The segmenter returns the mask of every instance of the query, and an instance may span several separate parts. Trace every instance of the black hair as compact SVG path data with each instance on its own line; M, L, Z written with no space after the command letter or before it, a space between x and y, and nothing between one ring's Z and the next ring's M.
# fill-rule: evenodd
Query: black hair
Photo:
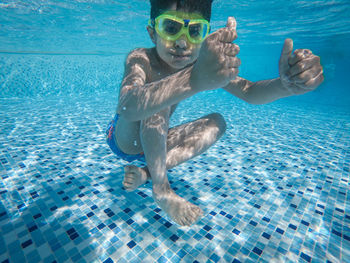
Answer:
M152 20L166 11L170 8L172 4L176 4L176 10L183 10L192 13L197 12L201 14L206 20L210 21L211 13L211 7L213 0L150 0L151 6L151 12L150 16Z

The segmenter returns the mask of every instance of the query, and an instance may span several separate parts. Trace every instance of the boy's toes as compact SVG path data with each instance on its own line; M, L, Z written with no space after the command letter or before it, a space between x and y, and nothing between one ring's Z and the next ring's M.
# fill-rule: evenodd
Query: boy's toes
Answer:
M192 216L186 216L188 217L184 217L182 221L182 225L187 226L189 226L193 224L194 222L194 220L190 217Z
M190 205L190 207L188 207L186 212L184 213L183 217L178 219L180 225L187 226L189 226L193 224L201 218L203 214L202 210L197 206L193 205Z
M124 183L123 182L123 186L127 192L131 192L131 191L135 190L132 184Z
M129 176L125 176L123 183L123 185L126 190L130 190L133 186L134 180L135 179L131 177L133 176L127 175Z
M127 191L129 189L130 185L131 184L125 181L123 181L123 186Z
M191 224L195 223L196 221L202 217L203 213L201 209L197 206L194 205L190 207L190 211L188 213L188 220L190 223Z
M203 212L201 208L197 206L195 206L194 209L194 211L197 216L197 218L202 217L203 216Z
M147 175L143 174L145 172L142 170L143 169L133 165L128 165L124 167L124 171L125 171L123 184L124 188L128 191L132 191L137 189L140 185L144 184L147 180Z

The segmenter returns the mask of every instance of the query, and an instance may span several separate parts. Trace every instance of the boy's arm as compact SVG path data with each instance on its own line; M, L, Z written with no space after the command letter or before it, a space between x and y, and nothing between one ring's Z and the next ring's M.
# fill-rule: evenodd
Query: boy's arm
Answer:
M235 78L237 79L231 81L228 85L223 88L225 90L239 98L251 104L265 104L276 100L282 98L287 97L292 95L288 90L284 88L279 78L268 80L264 80L256 82L252 82L248 80L244 79L240 77Z
M320 63L320 58L307 49L297 49L292 56L293 42L291 39L286 39L279 63L279 68L280 78L255 82L252 82L239 77L231 81L228 85L224 87L225 90L251 104L265 104L276 100L282 98L294 95L300 95L315 89L324 81L323 69Z
M176 73L154 82L147 83L147 76L151 76L151 71L149 58L143 49L137 49L130 53L126 62L124 78L122 84L119 95L119 100L117 109L117 113L129 121L136 121L144 119L160 111L165 108L175 104L193 95L198 92L196 89L192 88L189 82L192 66L184 69Z

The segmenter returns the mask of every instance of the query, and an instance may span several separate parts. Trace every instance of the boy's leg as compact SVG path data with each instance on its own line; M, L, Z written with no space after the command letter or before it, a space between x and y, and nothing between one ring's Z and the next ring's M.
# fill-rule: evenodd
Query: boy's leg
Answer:
M167 165L170 169L190 159L203 153L218 140L226 132L226 124L224 119L220 113L212 113L192 122L186 123L169 130L167 143L168 147L167 160Z
M220 138L224 133L226 129L226 124L224 118L218 113L213 113L191 122L180 125L170 129L168 134L167 141L166 169L170 169L204 152ZM126 166L125 169L124 186L127 191L132 191L134 190L151 178L147 167L142 168L134 166Z
M176 193L172 190L168 181L166 164L167 150L168 129L170 109L166 109L141 122L141 140L147 163L149 173L152 179L153 197L157 204L177 223L181 225L190 225L196 221L200 217L202 213L201 209L175 194Z

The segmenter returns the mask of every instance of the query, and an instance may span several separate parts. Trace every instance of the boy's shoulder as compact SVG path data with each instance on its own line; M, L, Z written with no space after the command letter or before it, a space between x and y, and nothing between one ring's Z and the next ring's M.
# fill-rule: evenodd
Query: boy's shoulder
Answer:
M137 48L133 50L127 55L126 62L126 64L136 64L136 63L145 65L149 65L152 60L153 60L154 52L153 48Z
M156 48L136 48L129 53L126 59L126 72L131 72L135 70L139 70L141 68L145 74L148 83L159 79L165 76L162 72L164 72L164 68L160 62L159 57L158 59Z

